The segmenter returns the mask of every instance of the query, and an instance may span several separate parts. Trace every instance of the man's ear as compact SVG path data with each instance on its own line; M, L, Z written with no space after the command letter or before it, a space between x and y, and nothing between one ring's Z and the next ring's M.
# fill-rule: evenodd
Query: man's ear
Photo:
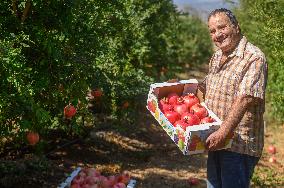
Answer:
M237 33L240 34L241 31L240 28L239 24L237 24L236 29L237 29Z

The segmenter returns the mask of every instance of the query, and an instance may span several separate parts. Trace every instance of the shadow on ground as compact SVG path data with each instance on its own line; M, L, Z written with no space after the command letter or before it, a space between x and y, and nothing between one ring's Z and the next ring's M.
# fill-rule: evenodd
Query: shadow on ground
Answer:
M137 188L157 187L162 188L173 187L177 188L182 187L190 187L188 179L192 177L200 179L197 187L206 187L204 182L205 176L206 159L205 155L199 155L185 156L178 148L162 128L156 123L154 119L149 113L145 111L140 116L141 120L138 126L129 127L122 132L113 130L111 125L106 123L90 132L90 136L67 148L62 148L49 157L59 162L58 166L72 171L76 167L95 167L107 175L112 174L119 173L125 170L129 171L133 179L137 180ZM63 173L61 181L64 181L65 177Z

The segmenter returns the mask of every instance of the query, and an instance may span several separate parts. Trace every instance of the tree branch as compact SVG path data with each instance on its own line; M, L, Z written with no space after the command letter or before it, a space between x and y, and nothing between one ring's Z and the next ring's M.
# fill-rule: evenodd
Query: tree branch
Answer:
M18 8L18 0L13 0L12 3L12 9L14 13L15 16L19 18L20 16L20 14Z
M21 22L23 23L27 17L28 15L28 13L30 9L32 2L31 4L31 0L27 0L25 4L25 7L21 18Z

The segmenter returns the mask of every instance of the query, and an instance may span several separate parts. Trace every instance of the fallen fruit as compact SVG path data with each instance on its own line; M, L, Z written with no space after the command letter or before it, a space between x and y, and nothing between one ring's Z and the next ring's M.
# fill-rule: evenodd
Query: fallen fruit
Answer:
M192 185L196 185L200 182L199 181L197 178L191 177L188 179L189 184Z
M99 171L98 171L94 168L83 168L73 179L71 182L71 186L69 187L76 188L126 188L126 183L127 185L130 180L130 176L129 172L125 171L123 173L115 175L107 176L101 175Z
M30 145L34 145L38 143L39 139L39 134L36 132L30 132L32 131L28 132L26 138L27 136L27 140Z
M127 101L123 103L122 108L125 109L129 107L129 102Z
M269 158L269 162L272 163L276 163L276 158L273 156Z
M272 145L271 144L268 148L268 152L272 154L275 154L276 152L276 147Z

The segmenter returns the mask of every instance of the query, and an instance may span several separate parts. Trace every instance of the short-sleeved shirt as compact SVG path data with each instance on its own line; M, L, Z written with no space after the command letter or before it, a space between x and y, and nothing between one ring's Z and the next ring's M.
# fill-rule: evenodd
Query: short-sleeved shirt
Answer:
M260 101L265 101L265 91L267 79L267 66L265 56L259 48L248 42L245 36L243 36L236 48L229 56L229 60L221 65L222 52L220 49L215 52L210 61L209 66L209 71L206 77L206 88L205 103L223 122L231 110L235 98L239 96L247 95L263 99ZM240 122L235 129L232 146L229 150L235 152L260 157L262 152L264 143L264 127L263 114L265 110L264 102L260 104L251 106L246 111ZM248 61L244 58L246 53L250 53L255 57L256 57L254 61Z

